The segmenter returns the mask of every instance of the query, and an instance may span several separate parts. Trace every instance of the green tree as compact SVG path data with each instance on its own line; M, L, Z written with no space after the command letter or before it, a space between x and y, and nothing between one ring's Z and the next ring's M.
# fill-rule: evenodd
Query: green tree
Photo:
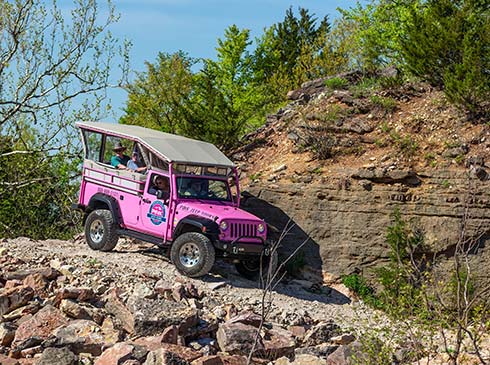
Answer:
M490 99L490 30L490 9L486 2L477 0L430 0L425 2L418 11L412 10L409 19L406 23L406 33L402 43L402 50L408 67L412 73L428 81L433 85L442 88L450 100L468 112L471 117L487 113Z
M341 15L340 26L350 28L348 37L350 61L355 68L359 68L367 72L374 72L389 65L394 65L402 69L405 64L402 53L402 41L405 36L405 27L412 12L417 12L422 0L403 0L399 1L381 0L373 0L364 7L359 3L351 9L340 9Z
M224 39L218 39L217 56L217 61L206 60L203 70L196 76L194 95L191 101L194 124L199 123L205 130L197 128L200 135L205 136L206 140L213 142L226 149L234 146L242 135L246 132L261 124L269 101L262 87L253 80L252 59L246 48L252 43L249 39L249 29L240 30L237 26L233 25L226 29Z
M269 85L269 91L274 93L279 100L283 99L287 91L299 87L302 82L319 76L322 72L315 68L315 61L324 48L324 42L330 30L330 24L326 15L317 26L317 18L306 9L299 7L299 17L295 16L291 7L287 10L284 20L269 27L257 41L257 45L254 54L254 61L255 77Z
M186 116L184 107L188 100L193 88L193 75L191 68L196 62L180 50L179 52L173 54L159 53L155 65L146 61L146 71L138 74L136 80L127 86L128 97L124 114L119 121L124 124L138 125L171 133L186 134L185 124Z
M123 45L112 37L108 29L118 18L111 3L107 2L102 12L97 0L77 0L69 4L68 9L59 8L56 1L49 3L38 0L0 0L0 165L0 236L30 235L35 238L45 238L51 234L62 235L72 226L71 216L67 212L70 205L76 198L75 191L81 146L73 122L78 119L96 119L106 112L103 108L107 87L120 85L126 74L128 44ZM113 73L118 65L122 71L120 80ZM82 107L75 109L75 102Z
M140 125L211 142L225 149L232 148L243 134L262 123L269 100L263 90L263 86L258 85L253 78L252 59L247 49L250 45L249 30L241 30L234 25L226 29L223 39L218 39L217 56L215 61L207 59L202 60L203 65L200 71L193 73L191 69L196 62L181 52L171 55L160 53L155 64L147 62L147 71L138 75L137 80L126 88L129 94L125 114L121 119L121 123Z

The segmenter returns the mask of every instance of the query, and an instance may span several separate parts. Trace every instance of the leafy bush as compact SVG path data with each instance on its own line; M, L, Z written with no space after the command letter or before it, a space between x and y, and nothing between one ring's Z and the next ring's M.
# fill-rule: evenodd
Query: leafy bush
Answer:
M348 80L345 79L340 77L332 77L334 78L330 78L325 81L325 86L331 89L335 89L333 90L339 89L343 89L347 88L348 84L349 84Z
M345 286L351 290L357 295L365 302L375 307L379 307L381 303L379 301L376 297L375 291L367 282L365 278L357 274L351 274L342 277L342 282Z
M412 73L428 81L433 85L443 88L449 100L464 110L468 112L471 117L477 117L488 112L490 96L490 75L488 71L490 63L490 9L485 2L469 0L454 1L448 0L433 0L425 2L416 10L411 11L405 23L406 34L401 43L403 53L407 66Z
M396 109L397 105L396 101L392 98L388 97L384 97L376 95L371 95L370 100L375 106L379 107L383 110L388 113L392 112Z
M70 209L72 203L75 203L79 184L77 177L80 160L62 153L51 156L41 152L7 154L14 151L23 151L21 144L17 144L7 137L0 136L0 163L3 167L0 171L0 197L0 237L8 237L27 236L35 239L62 238L72 237L74 233L79 232L80 228L77 213Z
M300 250L293 256L288 260L285 266L286 272L292 276L296 277L299 276L301 269L303 269L306 264L304 251Z

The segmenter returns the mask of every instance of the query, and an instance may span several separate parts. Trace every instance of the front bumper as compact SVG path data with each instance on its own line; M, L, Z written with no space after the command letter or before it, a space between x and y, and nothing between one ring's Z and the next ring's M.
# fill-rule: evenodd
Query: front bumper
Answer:
M222 256L232 258L236 257L251 256L258 256L262 255L269 256L271 248L269 244L260 237L252 237L262 241L259 243L249 243L239 242L239 239L229 242L219 241L215 242L215 247L222 252Z

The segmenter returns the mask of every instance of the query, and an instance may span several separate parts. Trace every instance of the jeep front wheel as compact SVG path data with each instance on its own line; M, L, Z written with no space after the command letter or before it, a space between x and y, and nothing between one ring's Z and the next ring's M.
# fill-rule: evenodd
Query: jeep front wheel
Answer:
M173 242L170 254L171 259L178 271L187 276L192 277L197 277L205 275L209 272L213 265L215 260L215 250L209 239L201 233L193 232L189 232L181 235Z
M270 256L255 257L247 259L243 259L236 263L235 267L239 274L249 279L254 280L258 279L260 274L265 282L268 276L268 272L272 273L271 274L271 279L275 274L277 269L278 263L278 259L277 252L273 251Z
M106 251L110 251L117 245L118 237L115 224L111 213L109 210L99 209L91 212L88 216L85 223L85 235L88 246L95 250Z

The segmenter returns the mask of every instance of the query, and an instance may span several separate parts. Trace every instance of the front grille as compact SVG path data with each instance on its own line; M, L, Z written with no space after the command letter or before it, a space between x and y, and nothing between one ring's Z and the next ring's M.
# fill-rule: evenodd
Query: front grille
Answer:
M230 237L231 239L235 239L241 237L256 237L257 235L257 224L251 223L231 223L230 226Z

